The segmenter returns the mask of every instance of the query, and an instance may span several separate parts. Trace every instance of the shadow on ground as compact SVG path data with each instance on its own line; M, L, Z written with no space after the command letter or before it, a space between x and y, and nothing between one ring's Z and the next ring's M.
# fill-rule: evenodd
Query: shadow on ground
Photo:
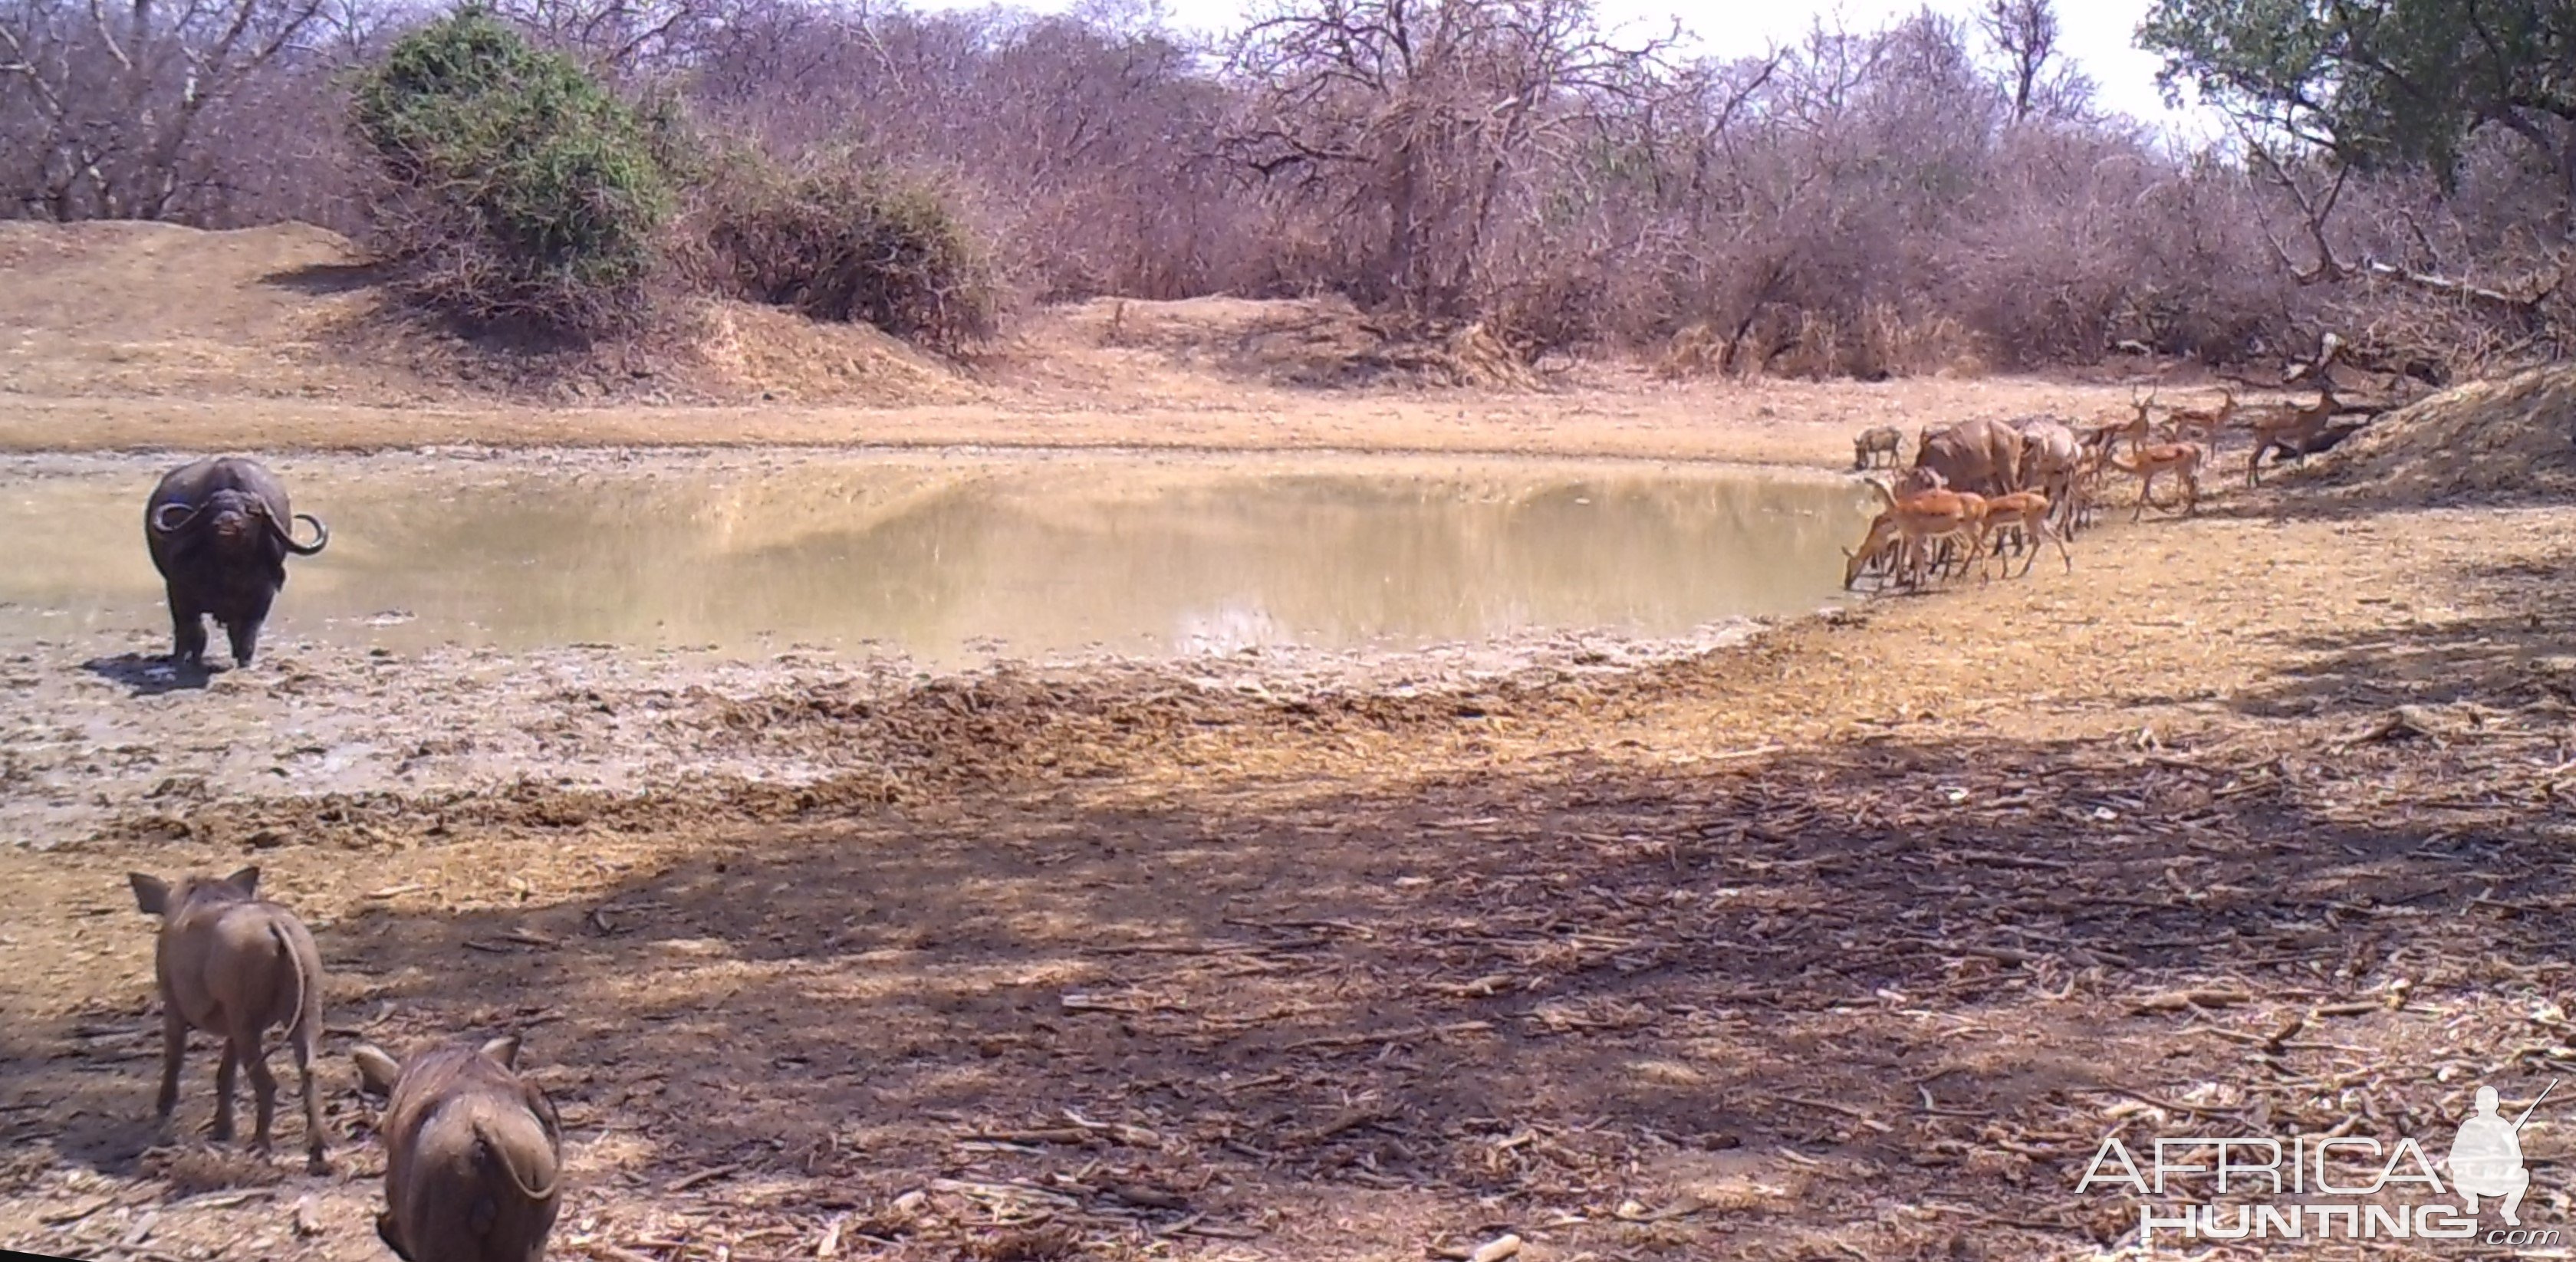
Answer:
M204 666L180 666L165 655L125 654L96 658L82 663L82 669L125 688L134 696L155 696L183 690L203 690L209 685L214 673Z
M2230 484L2231 494L2222 499L2203 498L2197 515L2221 519L2282 522L2305 521L2351 522L2392 520L2393 513L2434 510L2507 511L2566 508L2570 502L2566 496L2535 492L2479 491L2394 507L2385 497L2339 491L2334 484L2318 479L2275 478L2267 467L2265 483L2251 492L2242 484L2241 467L2238 478Z
M933 819L869 812L747 826L580 900L454 914L394 897L346 908L321 936L346 1024L393 1049L520 1028L576 1142L653 1186L761 1184L764 1204L873 1205L935 1178L1068 1191L1058 1213L1263 1233L1264 1211L1391 1192L1494 1206L1503 1221L1588 1213L1566 1236L1591 1247L1622 1239L1611 1205L1694 1206L1665 1219L1680 1245L1748 1240L1790 1221L1901 1255L1964 1234L2029 1233L2103 1246L2136 1224L2135 1207L2065 1191L2103 1134L2256 1109L2273 1124L2324 1131L2348 1116L2326 1083L2339 1071L2380 1072L2375 1120L2410 1135L2446 1127L2472 1084L2384 1072L2477 1025L2378 1007L2391 978L2483 1004L2570 966L2571 903L2567 808L2518 800L2478 815L2421 790L2477 772L2412 743L2221 762L2098 745L1884 741L1698 769L1644 769L1583 754L1360 796L1304 796L1285 783L1147 809L1085 810L1006 796ZM56 1154L111 1173L131 1166L131 1142L102 1116L139 1113L153 1088L149 1059L95 1063L65 1029L19 1029L0 1053L0 1072L26 1093L58 1092ZM2245 1057L2291 1014L2344 1003L2330 1038ZM440 841L395 838L384 876L435 872ZM326 1047L336 1109L351 1105L345 1028ZM2172 1100L2215 1080L2223 1094L2118 1119L2113 1104ZM210 1108L200 1058L182 1114ZM266 862L347 862L308 847Z
M313 264L282 270L262 277L262 283L312 296L328 296L357 291L379 284L387 278L385 269L374 263L353 263L349 264Z
M2267 718L2365 715L2386 718L2395 706L2474 706L2512 714L2463 716L2461 722L2483 723L2491 718L2564 727L2576 698L2576 581L2576 550L2561 549L2511 563L2482 562L2463 567L2449 590L2393 591L2381 598L2436 610L2418 622L2359 634L2321 634L2286 638L2279 646L2288 650L2264 687L2237 696L2236 709ZM2489 612L2468 619L2441 616L2440 608L2474 608Z

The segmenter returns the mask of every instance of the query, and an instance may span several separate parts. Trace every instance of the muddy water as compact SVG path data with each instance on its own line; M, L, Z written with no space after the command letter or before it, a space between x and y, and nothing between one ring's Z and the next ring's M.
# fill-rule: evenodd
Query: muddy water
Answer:
M520 649L583 643L761 652L797 645L896 648L930 663L1079 652L1182 653L1267 644L1406 647L1566 628L1666 637L1742 616L1808 611L1837 594L1841 552L1861 531L1864 497L1845 481L1705 466L1442 458L779 453L473 455L271 458L294 492L294 506L330 522L329 550L291 565L269 642L314 638L401 650L450 643ZM167 633L158 580L142 547L141 502L169 459L44 457L0 463L0 536L13 541L0 570L0 635L59 641Z

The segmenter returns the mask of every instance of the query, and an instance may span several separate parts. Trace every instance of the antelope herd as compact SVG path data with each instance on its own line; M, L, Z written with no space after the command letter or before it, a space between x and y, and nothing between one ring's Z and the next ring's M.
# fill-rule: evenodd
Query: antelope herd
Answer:
M2073 562L2066 541L2093 522L2104 480L2116 476L2139 484L2131 521L2142 519L2148 505L2194 514L2219 443L2232 428L2249 431L2253 444L2246 467L2248 485L2259 485L2259 466L2267 454L2297 460L2330 449L2369 423L2335 419L2349 409L2322 380L2315 404L2248 404L2229 386L2215 408L2166 407L2163 422L2155 422L2156 394L2130 400L2131 416L2081 429L2060 418L2033 414L2004 421L1976 419L1917 432L1915 463L1886 478L1866 479L1882 504L1859 548L1846 550L1846 589L1873 574L1903 586L1920 586L1931 572L1961 574L1972 561L1982 578L1991 578L1990 563L2008 548L2025 555L2021 573L2027 575L2043 545L2054 545L2070 573ZM1900 465L1902 432L1878 425L1855 437L1854 471ZM2172 485L2178 497L2170 503L2155 498L2159 481Z

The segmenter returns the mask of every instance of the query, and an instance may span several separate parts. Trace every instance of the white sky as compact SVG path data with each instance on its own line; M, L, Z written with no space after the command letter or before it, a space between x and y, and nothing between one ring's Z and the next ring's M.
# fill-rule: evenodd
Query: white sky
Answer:
M1757 54L1769 43L1794 43L1820 18L1860 31L1876 29L1914 11L1927 0L1729 0L1596 0L1598 14L1613 28L1659 31L1677 16L1707 51L1721 55ZM2096 82L2103 105L2161 128L2175 129L2193 140L2213 137L2217 130L2210 116L2190 104L2182 111L2166 111L2154 81L2159 59L2133 46L2134 32L2153 0L2059 0L2061 39L2066 51ZM1247 5L1238 0L1144 0L1163 11L1167 26L1185 30L1215 30L1236 25ZM1075 0L1002 0L1008 7L1054 13L1073 7ZM1981 7L1977 0L1928 0L1933 9L1964 17ZM923 9L981 7L992 0L914 0Z

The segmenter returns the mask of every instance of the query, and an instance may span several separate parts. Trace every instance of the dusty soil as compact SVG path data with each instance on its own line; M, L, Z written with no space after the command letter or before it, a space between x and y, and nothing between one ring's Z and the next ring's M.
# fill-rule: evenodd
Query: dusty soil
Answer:
M2105 1135L2342 1133L2417 1140L2438 1160L2481 1082L2517 1111L2576 1056L2568 1013L2576 509L2549 499L2426 507L2332 463L2252 494L2222 473L2197 518L2111 516L2058 568L1776 627L1748 644L1663 655L1576 640L1505 660L1136 662L932 676L819 656L744 665L597 650L381 657L316 649L186 688L151 668L158 635L3 645L8 917L0 938L0 1244L92 1258L374 1258L381 1160L346 1052L517 1028L566 1121L572 1183L554 1253L622 1262L730 1257L1400 1259L1458 1256L1509 1231L1527 1259L2135 1257L2137 1201L2073 1184ZM707 441L1151 441L1684 454L1845 463L1853 421L2106 397L2111 387L2014 380L1739 388L1593 384L1542 395L1274 392L1234 414L1203 405L1241 386L1203 371L1189 395L1085 414L1030 385L992 408L573 412L460 405L444 412L70 394L0 398L0 433L19 448ZM316 928L330 975L323 1080L336 1172L301 1174L292 1109L272 1160L205 1143L213 1052L198 1042L172 1134L151 1127L157 1032L148 932L123 877L248 863ZM2536 1179L2525 1225L2568 1223L2566 1112L2553 1098L2523 1132Z

